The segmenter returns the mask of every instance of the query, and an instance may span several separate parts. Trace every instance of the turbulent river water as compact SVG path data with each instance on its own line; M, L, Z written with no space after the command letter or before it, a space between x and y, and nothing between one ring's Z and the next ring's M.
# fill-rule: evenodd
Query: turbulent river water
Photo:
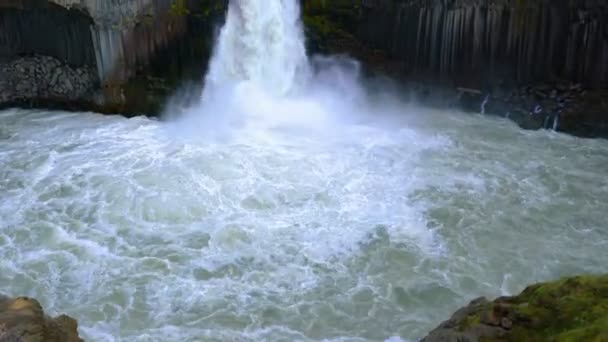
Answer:
M0 283L5 293L35 296L52 312L66 312L79 319L82 334L89 340L156 341L187 340L223 341L298 340L370 341L399 336L413 341L474 296L512 294L532 282L586 272L603 272L608 258L607 199L608 141L584 140L554 133L521 131L509 122L480 116L410 109L410 117L425 117L390 126L356 125L342 128L341 139L300 138L287 140L254 134L228 143L183 142L168 135L165 123L142 118L130 119L83 113L56 113L13 110L0 112Z
M78 319L83 337L91 341L350 341L415 340L474 297L513 294L532 282L587 272L605 272L608 255L608 178L608 141L586 140L545 131L522 131L506 120L477 115L417 108L378 91L370 95L356 84L356 65L346 60L320 59L310 64L303 48L296 0L269 2L263 0L233 0L210 69L201 103L166 121L82 113L9 110L0 113L0 292L37 297L50 313L64 312Z

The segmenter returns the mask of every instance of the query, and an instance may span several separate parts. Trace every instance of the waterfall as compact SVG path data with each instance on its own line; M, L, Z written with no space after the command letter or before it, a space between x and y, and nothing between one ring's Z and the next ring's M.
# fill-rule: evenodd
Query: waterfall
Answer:
M559 113L557 113L554 118L553 127L551 128L555 131L557 131L559 123Z
M354 108L359 108L353 99L361 99L360 86L356 79L358 75L358 63L346 62L340 58L317 58L309 61L305 47L304 31L300 16L299 0L230 0L225 23L218 36L205 80L201 101L197 105L183 111L174 125L176 135L223 142L235 139L248 139L274 141L289 136L291 140L297 133L310 136L311 132L321 135L329 133L336 126L328 122L349 115L353 117Z
M220 33L210 64L206 80L206 90L231 84L243 82L250 82L267 92L277 96L282 96L293 90L298 83L303 82L308 72L308 62L306 54L302 25L300 21L300 8L297 0L230 0L226 21Z

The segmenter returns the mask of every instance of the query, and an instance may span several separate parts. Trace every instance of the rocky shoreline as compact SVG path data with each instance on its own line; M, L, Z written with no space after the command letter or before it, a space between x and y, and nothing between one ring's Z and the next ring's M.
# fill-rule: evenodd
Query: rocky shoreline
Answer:
M177 88L177 82L153 75L139 75L131 79L128 83L117 86L102 85L94 69L86 67L72 67L53 57L37 55L17 58L10 61L0 62L0 110L8 108L41 109L94 112L105 114L116 114L128 117L142 115L154 117L160 114L166 102Z
M498 298L492 301L482 298L477 298L464 307L456 311L451 317L429 333L421 342L537 341L608 341L608 274L569 277L553 281L530 285L518 295ZM38 300L26 297L11 298L0 295L0 342L83 342L79 336L77 321L69 316L63 315L53 318L46 315Z
M18 106L23 107L50 107L79 108L78 104L93 103L95 94L100 84L94 69L84 67L74 68L53 57L47 56L27 56L8 61L0 64L0 107Z
M501 85L486 89L477 89L455 86L442 88L431 82L409 82L402 79L406 92L410 92L417 101L424 105L448 108L458 108L466 111L504 117L512 120L525 130L549 129L577 136L593 138L608 138L608 90L596 89L586 89L581 83L556 82L537 85ZM0 109L11 107L55 109L79 111L92 111L112 114L157 116L172 92L162 79L155 77L135 79L118 93L111 95L119 100L110 105L104 101L114 89L100 89L100 83L94 69L84 67L74 68L51 56L27 56L0 64ZM141 109L149 109L148 114Z
M465 111L502 117L512 120L524 129L533 130L546 129L586 138L608 138L608 94L608 90L595 88L587 89L581 83L555 82L556 83L529 84L493 87L488 89L473 89L462 87L452 87L452 102L455 107Z

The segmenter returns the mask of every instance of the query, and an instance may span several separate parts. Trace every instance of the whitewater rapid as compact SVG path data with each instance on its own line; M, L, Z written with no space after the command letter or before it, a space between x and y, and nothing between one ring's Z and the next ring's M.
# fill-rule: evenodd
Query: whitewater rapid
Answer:
M346 125L341 139L321 140L315 135L292 140L253 133L237 141L214 144L176 140L163 122L141 118L128 119L94 114L12 110L0 113L0 282L4 293L37 297L50 312L64 312L78 318L83 336L91 341L228 340L376 341L398 336L409 341L418 338L474 296L513 294L532 282L587 272L604 272L608 253L608 232L606 228L608 144L602 140L585 140L553 133L523 131L506 121L477 116L409 108L408 120L387 125Z

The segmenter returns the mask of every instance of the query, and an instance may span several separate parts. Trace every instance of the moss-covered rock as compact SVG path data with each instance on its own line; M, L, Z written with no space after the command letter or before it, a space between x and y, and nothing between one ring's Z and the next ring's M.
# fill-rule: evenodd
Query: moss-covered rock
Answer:
M448 320L442 323L421 341L425 342L452 341L529 341L533 342L538 341L572 342L577 341L608 341L608 275L601 276L582 276L567 278L552 282L536 284L528 287L519 295L511 297L502 297L490 302L482 298L474 300L467 306L459 310Z

